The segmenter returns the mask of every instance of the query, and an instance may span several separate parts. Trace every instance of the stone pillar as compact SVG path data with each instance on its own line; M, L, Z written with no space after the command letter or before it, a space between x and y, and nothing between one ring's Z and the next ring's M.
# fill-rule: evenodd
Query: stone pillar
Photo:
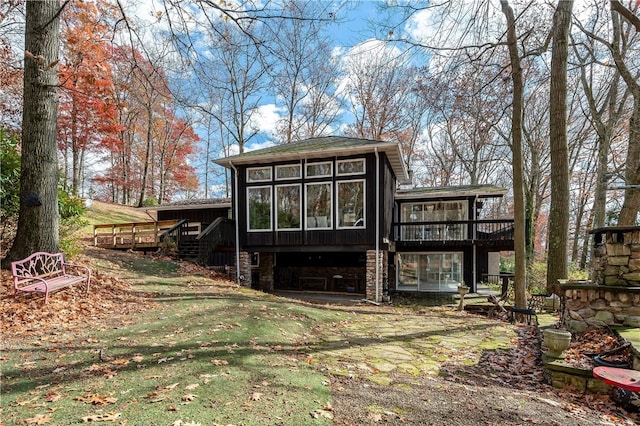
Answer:
M263 291L270 291L274 290L274 270L273 266L274 254L272 253L260 253L259 268L258 266L259 276L259 288Z
M239 267L240 275L240 285L247 287L251 287L251 256L248 252L240 251L239 254L239 259L240 263ZM234 281L236 277L234 274Z
M381 301L384 283L388 281L388 252L380 249L378 258L376 263L376 250L370 250L366 252L366 279L365 290L367 299ZM377 299L376 296L376 267L378 264L378 288Z

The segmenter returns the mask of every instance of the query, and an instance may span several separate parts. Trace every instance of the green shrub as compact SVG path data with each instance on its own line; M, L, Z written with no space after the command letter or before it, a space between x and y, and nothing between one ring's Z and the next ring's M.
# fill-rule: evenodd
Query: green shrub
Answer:
M58 203L60 219L59 244L60 250L70 257L73 257L79 253L81 249L79 244L80 230L89 223L83 216L86 210L83 199L69 193L61 186L58 187Z
M19 210L19 199L20 173L21 159L19 149L19 135L8 131L0 126L0 219L3 223L10 218L17 217Z

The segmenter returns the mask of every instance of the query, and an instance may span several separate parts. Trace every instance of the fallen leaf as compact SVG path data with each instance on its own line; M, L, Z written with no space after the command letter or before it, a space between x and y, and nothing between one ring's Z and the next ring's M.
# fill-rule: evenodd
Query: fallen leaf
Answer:
M259 392L253 392L250 398L253 401L258 401L262 398L261 397L263 394Z
M47 414L36 414L34 417L25 419L19 421L19 424L33 424L40 425L48 423L51 419L51 416Z
M197 397L197 395L193 394L188 394L186 395L185 395L181 398L183 402L190 402L194 401Z
M195 389L199 387L199 384L197 383L193 383L195 384L190 384L186 386L185 387L186 390L191 390Z
M219 366L226 365L230 364L225 360L215 359L211 361L213 364Z
M82 417L82 419L83 423L94 422L112 422L121 417L121 413L112 413L108 414L96 414L88 416Z
M117 398L95 394L89 394L82 397L77 397L73 399L89 404L96 405L105 405L112 404L117 402Z

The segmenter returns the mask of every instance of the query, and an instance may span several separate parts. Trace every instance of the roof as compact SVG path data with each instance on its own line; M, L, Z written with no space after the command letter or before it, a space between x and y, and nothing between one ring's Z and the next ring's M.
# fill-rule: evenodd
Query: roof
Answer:
M308 139L252 151L215 160L214 163L229 168L233 165L252 165L272 163L276 161L289 161L305 159L324 158L332 156L343 156L370 153L377 151L385 153L389 161L399 183L410 183L409 177L397 143L356 138L333 136L328 136Z
M441 187L425 187L406 189L398 189L394 198L398 199L437 198L450 198L476 196L485 198L500 197L506 195L507 189L492 185L477 184L479 185L468 185Z
M180 200L180 201L154 206L143 207L144 210L151 211L177 210L198 209L221 208L231 208L231 198L221 198L193 199Z

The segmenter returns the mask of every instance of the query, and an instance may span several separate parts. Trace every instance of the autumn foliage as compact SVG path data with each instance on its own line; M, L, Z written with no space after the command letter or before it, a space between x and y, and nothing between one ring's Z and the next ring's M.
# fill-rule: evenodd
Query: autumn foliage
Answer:
M140 52L128 45L118 43L118 11L105 1L91 2L71 2L63 9L62 42L63 49L59 70L61 88L58 118L58 144L64 181L72 193L113 202L140 205L149 198L161 203L171 200L177 193L194 191L198 185L194 167L190 165L190 159L194 154L198 137L188 120L182 116L170 90L168 78L160 67L151 62Z

